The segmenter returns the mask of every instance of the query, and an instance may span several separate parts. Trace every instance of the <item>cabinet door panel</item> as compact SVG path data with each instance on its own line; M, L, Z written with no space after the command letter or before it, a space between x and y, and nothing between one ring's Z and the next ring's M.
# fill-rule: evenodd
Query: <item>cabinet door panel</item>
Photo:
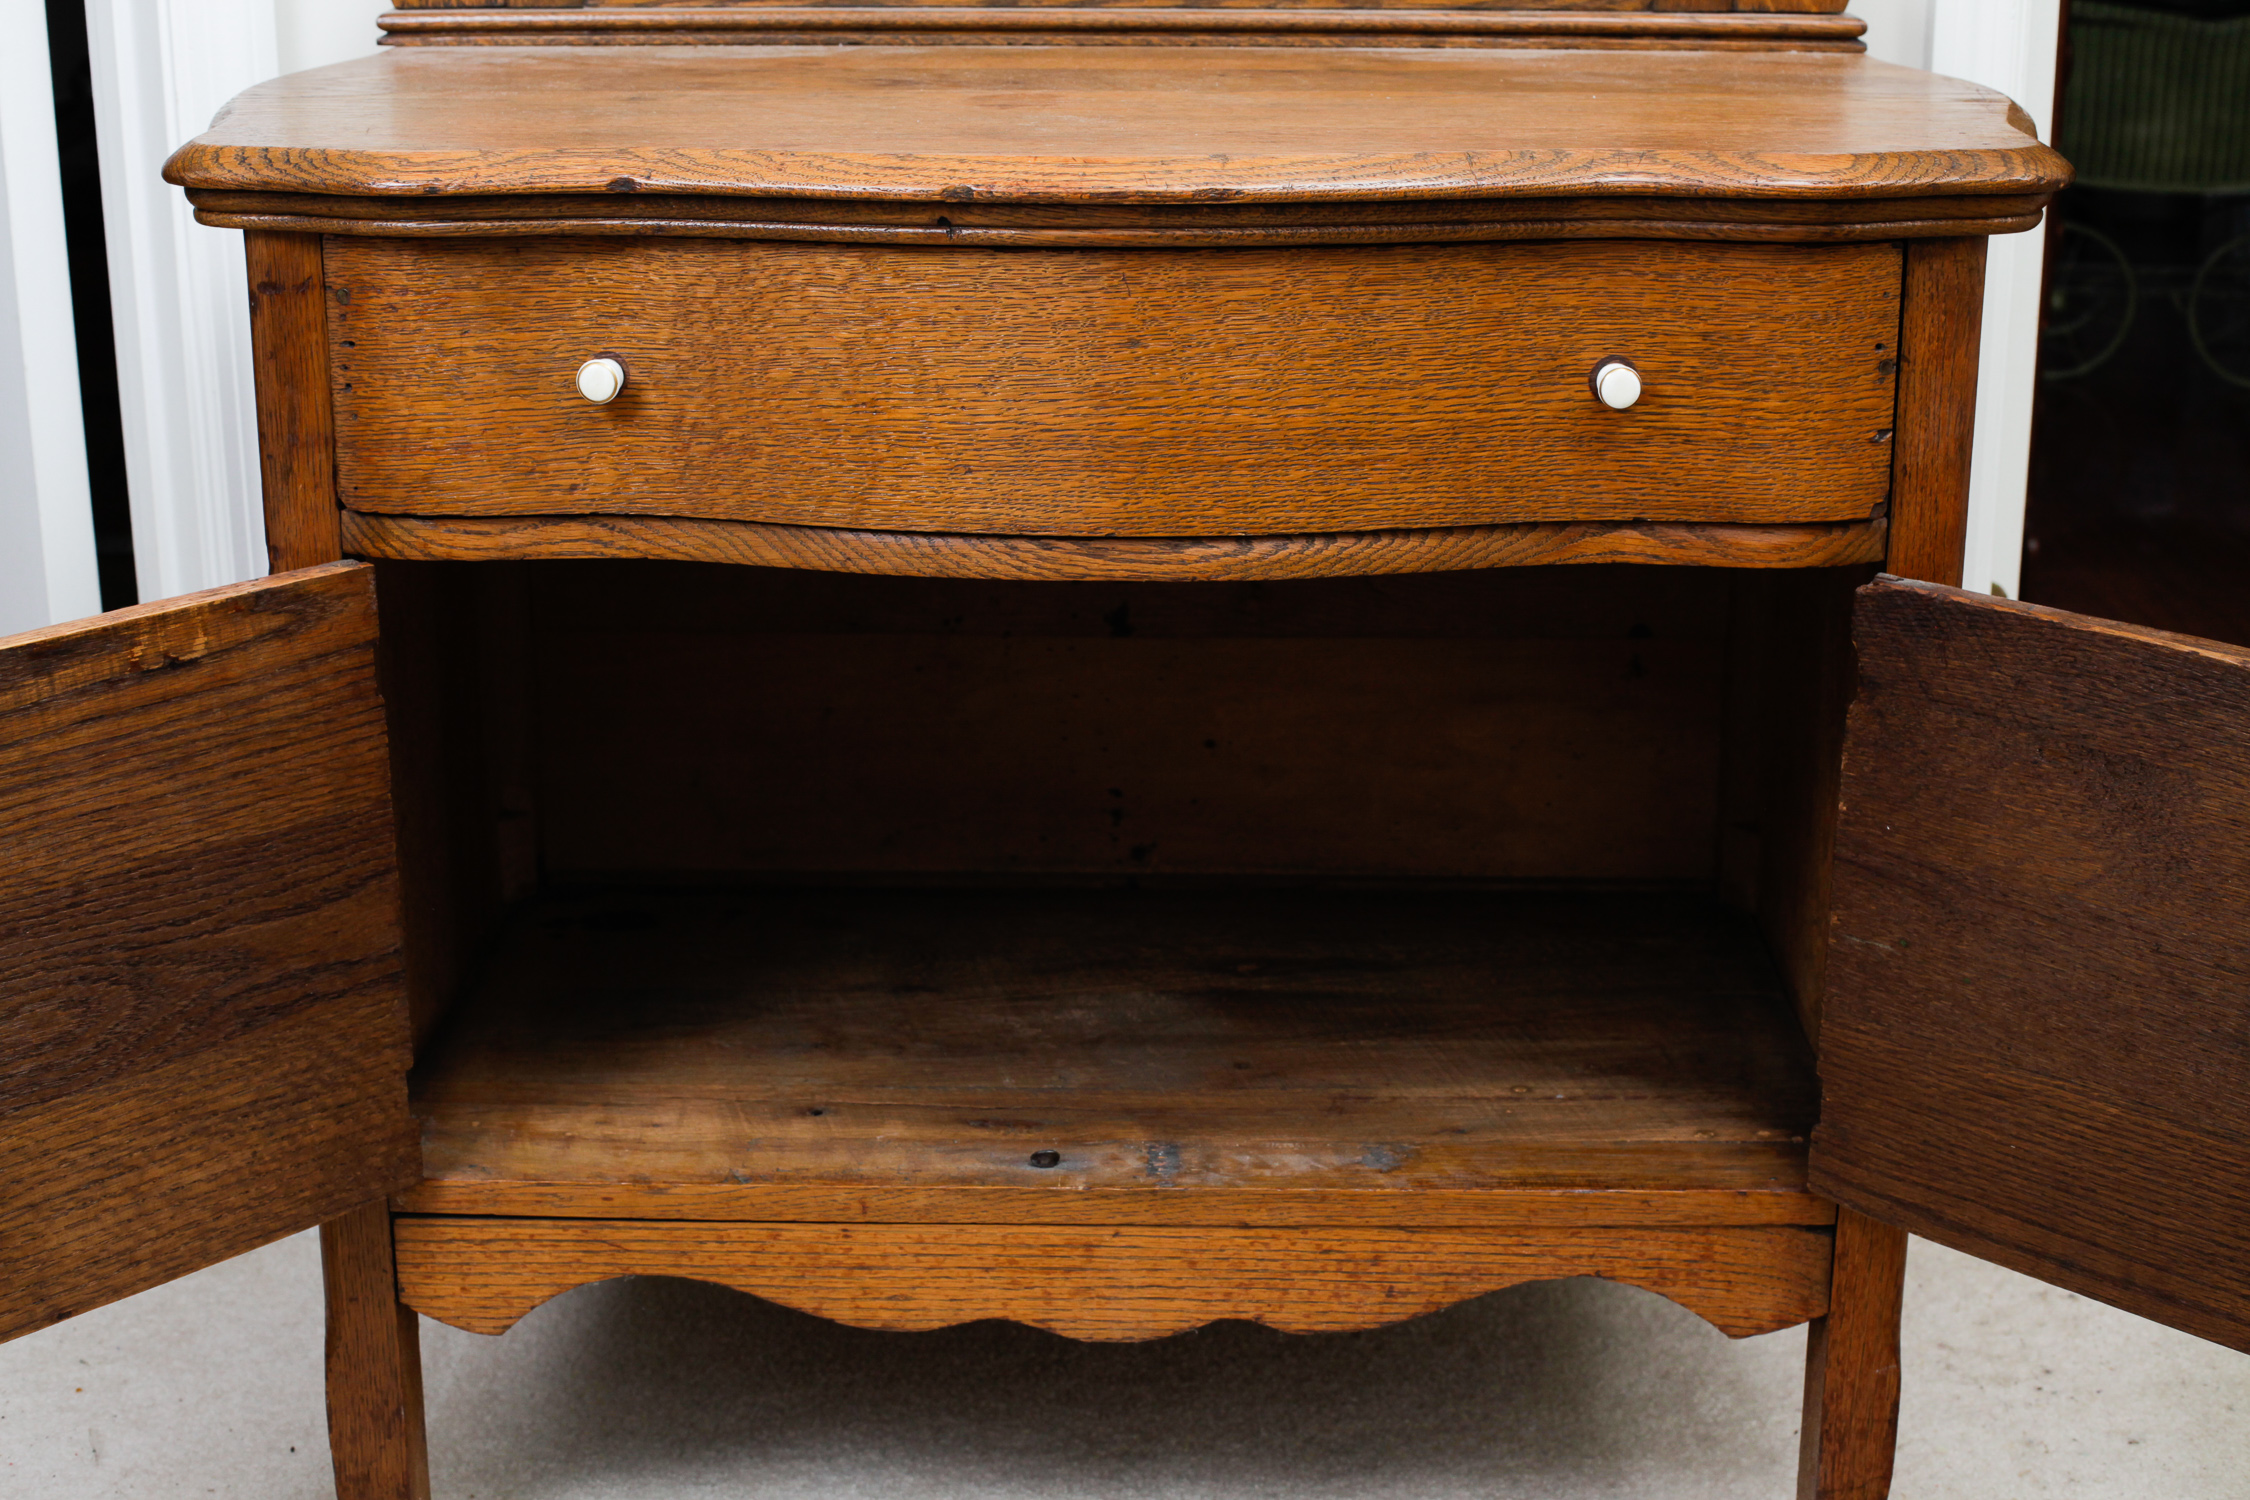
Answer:
M1811 1143L1812 1184L1838 1201L1958 1248L2233 1347L2250 1350L2250 651L1886 577L1861 590L1854 623L1861 678L1846 737L1825 1014L1819 1043L1824 1115Z
M408 1055L398 956L397 896L384 721L375 679L373 569L337 563L0 640L0 1339L27 1332L320 1221L413 1181L418 1155L403 1088Z

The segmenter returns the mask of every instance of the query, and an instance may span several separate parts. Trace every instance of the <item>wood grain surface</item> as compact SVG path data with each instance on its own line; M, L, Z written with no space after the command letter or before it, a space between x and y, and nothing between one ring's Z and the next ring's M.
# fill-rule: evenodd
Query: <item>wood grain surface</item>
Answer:
M342 557L334 466L334 429L330 390L326 301L323 285L321 241L318 235L253 231L245 235L265 529L270 571L276 573L338 561Z
M1137 1340L1165 1336L1220 1319L1249 1319L1286 1332L1333 1332L1380 1326L1526 1281L1590 1274L1645 1288L1678 1302L1735 1338L1791 1327L1826 1310L1831 1241L1827 1230L1784 1227L1508 1231L1215 1229L1035 1226L720 1224L412 1216L396 1220L400 1284L404 1300L424 1315L473 1332L502 1333L539 1304L580 1285L624 1275L667 1275L712 1282L858 1327L920 1331L988 1318L1006 1318L1082 1340Z
M1223 3L1189 7L1140 3L1064 7L1053 2L1020 7L922 3L855 5L683 5L394 13L378 19L388 45L589 45L879 43L1187 45L1506 46L1833 50L1860 52L1864 23L1846 15L1695 11L1452 8L1391 2L1360 9L1329 5Z
M376 569L384 604L380 660L393 753L392 786L397 820L407 997L417 1046L427 1037L471 971L502 909L535 885L538 859L525 741L530 673L523 641L522 568L506 562L468 569L385 562Z
M1832 848L1844 715L1854 685L1849 633L1854 588L1869 578L1869 568L1779 570L1740 578L1731 593L1719 840L1719 889L1731 903L1757 916L1809 1037L1818 1038L1827 954Z
M1720 1164L1702 1147L1541 1151L1548 1183L1468 1189L1198 1189L1192 1193L1159 1193L1140 1188L1091 1188L1062 1193L1042 1188L875 1186L863 1184L601 1183L427 1179L391 1199L398 1211L428 1214L742 1222L1135 1225L1206 1227L1581 1228L1611 1226L1821 1225L1834 1222L1835 1205L1788 1183L1802 1182L1803 1147L1784 1145L1762 1154L1741 1148ZM1618 1186L1619 1181L1664 1180L1699 1186Z
M774 1188L808 1188L797 1210L858 1199L854 1219L974 1201L955 1187L1047 1194L1046 1222L1232 1223L1269 1200L1300 1222L1415 1223L1422 1191L1443 1192L1442 1212L1491 1225L1529 1202L1550 1222L1802 1222L1826 1216L1802 1191L1797 1161L1815 1109L1808 1053L1751 925L1695 899L1309 891L841 890L628 891L547 899L511 924L474 992L415 1072L426 1181L406 1202L492 1212L734 1217L792 1201ZM1513 1193L1479 1212L1477 1190Z
M1702 885L1712 871L1728 578L1701 570L1593 567L1266 584L1088 585L869 578L674 564L557 562L532 565L540 844L550 880L602 878L1487 880Z
M327 247L340 495L353 510L440 515L628 513L872 529L1048 535L1225 536L1547 521L1823 522L1867 519L1889 490L1900 253L1891 245L1812 247L1604 242L1172 252L931 250L699 240L397 241L336 238ZM1630 411L1612 411L1590 395L1588 373L1611 353L1637 362L1646 392ZM598 408L575 393L579 363L607 352L629 371L624 395Z
M326 1313L325 1355L329 1441L338 1500L431 1500L417 1316L398 1299L391 1216L379 1199L321 1225L320 1238Z
M1904 1230L1843 1209L1836 1220L1829 1309L1808 1328L1807 1375L1800 1445L1798 1500L1887 1500L1892 1480L1901 1395L1900 1331L1908 1237Z
M570 235L722 238L1016 248L1161 248L1606 238L1837 243L2019 232L2036 226L2048 194L1934 196L1817 202L1743 198L1545 197L1357 202L1054 205L972 201L894 202L841 199L780 199L659 193L406 198L190 189L198 223L226 228L418 238Z
M166 165L166 180L191 188L371 195L656 192L909 201L1192 202L1215 195L1264 201L1615 194L1840 199L2054 192L2068 169L2000 95L1960 81L1836 53L1499 49L1339 49L1312 67L1290 49L1223 47L678 47L436 47L387 49L383 55L294 74L248 90Z
M1029 537L872 531L644 516L397 516L352 511L342 515L342 546L354 557L441 561L524 559L650 559L902 576L1026 581L1215 582L1274 581L1550 565L1625 563L1790 570L1882 561L1888 528L1883 519L1806 525L1555 523L1222 538Z
M1930 585L1881 580L1861 592L1855 629L1861 681L1846 740L1827 1007L1820 1048L1825 1105L1813 1148L1813 1185L1847 1207L2234 1348L2250 1344L2250 1012L2244 1011L2243 933L2250 928L2250 652Z
M196 594L29 633L0 646L0 1104L0 1338L22 1334L256 1246L412 1183L418 1158L404 1089L407 1058L385 739L374 674L372 568L349 563Z
M1962 582L1983 306L1983 275L1987 246L1981 237L1913 241L1907 248L1897 396L1898 430L1893 446L1891 532L1886 569L1893 575L1957 586Z

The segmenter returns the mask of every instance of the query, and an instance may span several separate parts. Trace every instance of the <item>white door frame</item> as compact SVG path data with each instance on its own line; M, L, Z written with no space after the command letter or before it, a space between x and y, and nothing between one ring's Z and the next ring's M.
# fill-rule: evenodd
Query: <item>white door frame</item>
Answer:
M2018 596L2033 403L2037 380L2038 302L2043 271L2044 231L1994 237L1988 255L1964 584L1973 589ZM1854 0L1852 10L1868 22L1868 50L1885 60L1959 77L1996 89L2020 104L2035 122L2040 138L2051 142L2061 0Z
M1988 254L1964 586L2018 597L2037 365L2040 300L2043 281L2045 236L2044 229L1993 238ZM1931 70L1997 88L2022 106L2036 124L2040 139L2052 142L2061 0L1935 0L1928 31Z

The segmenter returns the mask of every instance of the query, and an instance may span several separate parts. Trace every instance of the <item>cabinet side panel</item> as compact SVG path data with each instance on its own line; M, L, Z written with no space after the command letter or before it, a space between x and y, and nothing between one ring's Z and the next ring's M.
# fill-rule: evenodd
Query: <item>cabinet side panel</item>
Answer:
M1861 1212L2229 1346L2250 1350L2250 897L2250 655L2228 648L1944 588L1882 580L1861 591L1855 626L1861 680L1845 743L1826 1012L1819 1053L1825 1104L1811 1147L1814 1188Z
M406 987L417 1046L429 1036L475 966L502 907L529 889L536 876L535 838L528 778L524 563L444 564L381 562L376 565L384 602L382 678L393 751L393 784L399 830Z
M374 679L371 569L342 564L117 613L0 642L0 1140L0 1338L27 1332L313 1224L413 1181L419 1158L404 1088L406 1059L385 733Z
M1853 590L1869 573L1856 567L1738 575L1730 633L1724 810L1720 849L1720 889L1732 903L1757 915L1809 1038L1818 1039L1827 955L1827 927L1839 757L1851 681L1850 622Z
M1981 237L1916 240L1906 246L1897 389L1897 424L1894 437L1888 571L1898 576L1959 585L1965 546L1987 242Z
M273 573L335 561L341 557L340 516L335 489L333 405L330 391L322 239L309 234L250 231L245 236L267 548Z

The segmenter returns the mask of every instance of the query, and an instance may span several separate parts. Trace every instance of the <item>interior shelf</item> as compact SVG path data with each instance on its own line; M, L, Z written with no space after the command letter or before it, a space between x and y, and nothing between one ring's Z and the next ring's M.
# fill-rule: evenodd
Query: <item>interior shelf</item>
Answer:
M1761 942L1747 920L1701 898L1441 890L873 888L624 890L546 897L521 909L415 1076L427 1180L399 1204L415 1211L598 1217L1116 1223L1243 1222L1251 1207L1276 1222L1822 1223L1833 1211L1804 1191L1804 1140L1817 1108L1810 1054Z

